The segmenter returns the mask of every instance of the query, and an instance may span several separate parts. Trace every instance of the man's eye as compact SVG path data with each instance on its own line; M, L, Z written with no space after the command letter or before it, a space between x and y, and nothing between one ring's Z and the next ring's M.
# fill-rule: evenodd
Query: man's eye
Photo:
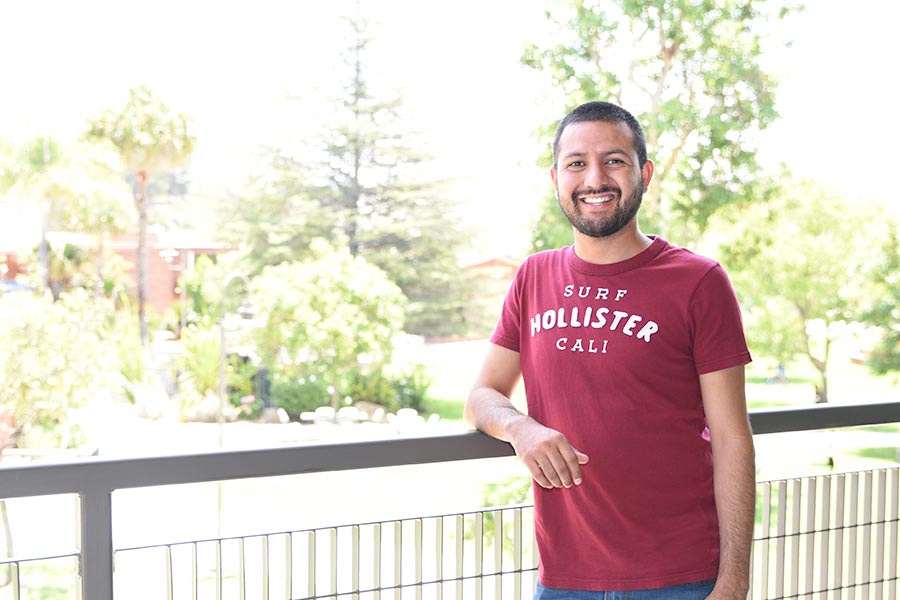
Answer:
M573 161L568 164L569 167L581 167L585 165L586 164L582 161Z

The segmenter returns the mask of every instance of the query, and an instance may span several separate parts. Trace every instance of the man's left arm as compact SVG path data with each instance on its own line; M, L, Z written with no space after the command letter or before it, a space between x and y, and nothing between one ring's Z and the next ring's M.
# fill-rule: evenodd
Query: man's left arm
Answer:
M751 430L746 407L744 365L700 375L703 404L710 432L713 457L715 499L719 524L720 552L718 579L715 588L708 598L719 600L744 600L748 595L750 572L750 556L755 514L755 455Z

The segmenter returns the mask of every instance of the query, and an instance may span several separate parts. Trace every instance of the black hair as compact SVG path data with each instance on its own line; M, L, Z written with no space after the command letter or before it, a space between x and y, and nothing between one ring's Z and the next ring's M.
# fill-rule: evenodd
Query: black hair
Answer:
M552 144L553 164L555 168L558 157L560 138L566 127L573 123L599 121L609 123L625 123L632 132L634 140L634 147L638 156L639 164L642 168L647 161L646 139L641 125L632 114L620 106L607 102L594 101L580 105L567 114L558 125Z

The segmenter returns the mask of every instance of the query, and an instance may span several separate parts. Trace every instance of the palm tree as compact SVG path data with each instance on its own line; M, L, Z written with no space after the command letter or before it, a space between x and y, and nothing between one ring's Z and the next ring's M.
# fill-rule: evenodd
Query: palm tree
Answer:
M138 213L138 283L137 288L141 343L146 345L148 341L146 317L147 277L147 231L149 200L147 196L147 182L151 176L185 164L194 150L195 138L191 131L191 120L184 114L175 114L145 86L130 89L130 100L118 111L108 110L89 122L86 136L90 139L107 140L115 146L122 160L126 173L135 178L134 200Z

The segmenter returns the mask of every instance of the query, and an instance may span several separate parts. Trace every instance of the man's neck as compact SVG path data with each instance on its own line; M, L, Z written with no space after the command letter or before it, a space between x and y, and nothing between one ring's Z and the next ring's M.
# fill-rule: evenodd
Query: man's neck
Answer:
M635 224L633 227L626 227L611 236L596 238L574 231L575 247L575 252L578 257L587 262L595 264L612 264L624 261L637 255L651 245L652 239L642 233Z

